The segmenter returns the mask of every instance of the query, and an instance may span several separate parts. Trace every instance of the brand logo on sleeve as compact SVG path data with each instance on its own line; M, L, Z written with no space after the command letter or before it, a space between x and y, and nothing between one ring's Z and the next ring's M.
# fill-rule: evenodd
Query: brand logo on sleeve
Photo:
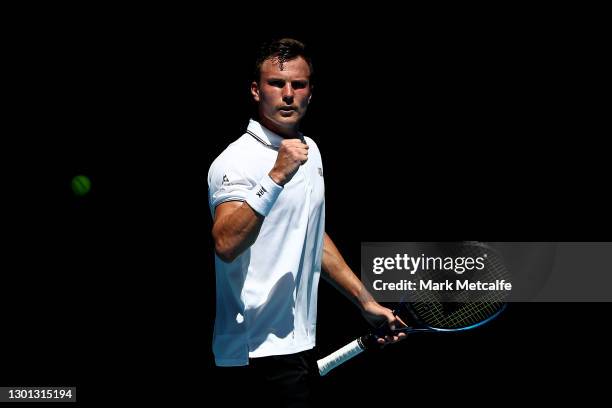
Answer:
M318 172L321 177L323 177L323 171L321 167L318 167Z
M227 176L225 174L223 177L222 183L225 187L226 186L230 184L230 182Z

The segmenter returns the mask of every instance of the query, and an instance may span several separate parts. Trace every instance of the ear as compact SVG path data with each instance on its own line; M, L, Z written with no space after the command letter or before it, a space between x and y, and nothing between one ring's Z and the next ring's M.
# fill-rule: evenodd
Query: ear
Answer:
M253 81L251 84L251 93L253 97L256 102L260 102L260 98L259 87L256 81Z

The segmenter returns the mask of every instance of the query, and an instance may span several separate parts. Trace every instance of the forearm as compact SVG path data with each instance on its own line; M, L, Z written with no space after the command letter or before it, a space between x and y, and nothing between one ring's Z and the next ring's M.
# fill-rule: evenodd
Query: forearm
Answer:
M215 219L212 233L215 244L215 249L218 256L225 262L231 262L253 244L257 238L265 217L253 210L246 202L238 203L232 211L225 210L222 215Z
M322 263L323 277L350 300L363 310L366 304L373 299L358 277L352 271L345 261L337 248L329 236L325 232L324 239L323 256Z

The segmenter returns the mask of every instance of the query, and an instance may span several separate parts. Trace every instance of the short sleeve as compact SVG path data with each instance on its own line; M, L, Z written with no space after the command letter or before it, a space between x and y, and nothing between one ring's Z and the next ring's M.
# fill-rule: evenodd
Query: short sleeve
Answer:
M208 178L208 196L211 213L214 217L215 208L220 204L229 201L246 201L249 191L255 186L247 177L243 169L235 164L224 164L224 161L215 161L210 168Z

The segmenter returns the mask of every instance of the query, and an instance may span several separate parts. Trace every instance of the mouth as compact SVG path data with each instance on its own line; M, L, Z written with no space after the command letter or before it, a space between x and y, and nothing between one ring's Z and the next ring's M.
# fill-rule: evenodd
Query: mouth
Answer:
M297 111L295 107L289 106L282 106L284 107L280 107L279 109L281 116L285 117L289 117L291 116Z

